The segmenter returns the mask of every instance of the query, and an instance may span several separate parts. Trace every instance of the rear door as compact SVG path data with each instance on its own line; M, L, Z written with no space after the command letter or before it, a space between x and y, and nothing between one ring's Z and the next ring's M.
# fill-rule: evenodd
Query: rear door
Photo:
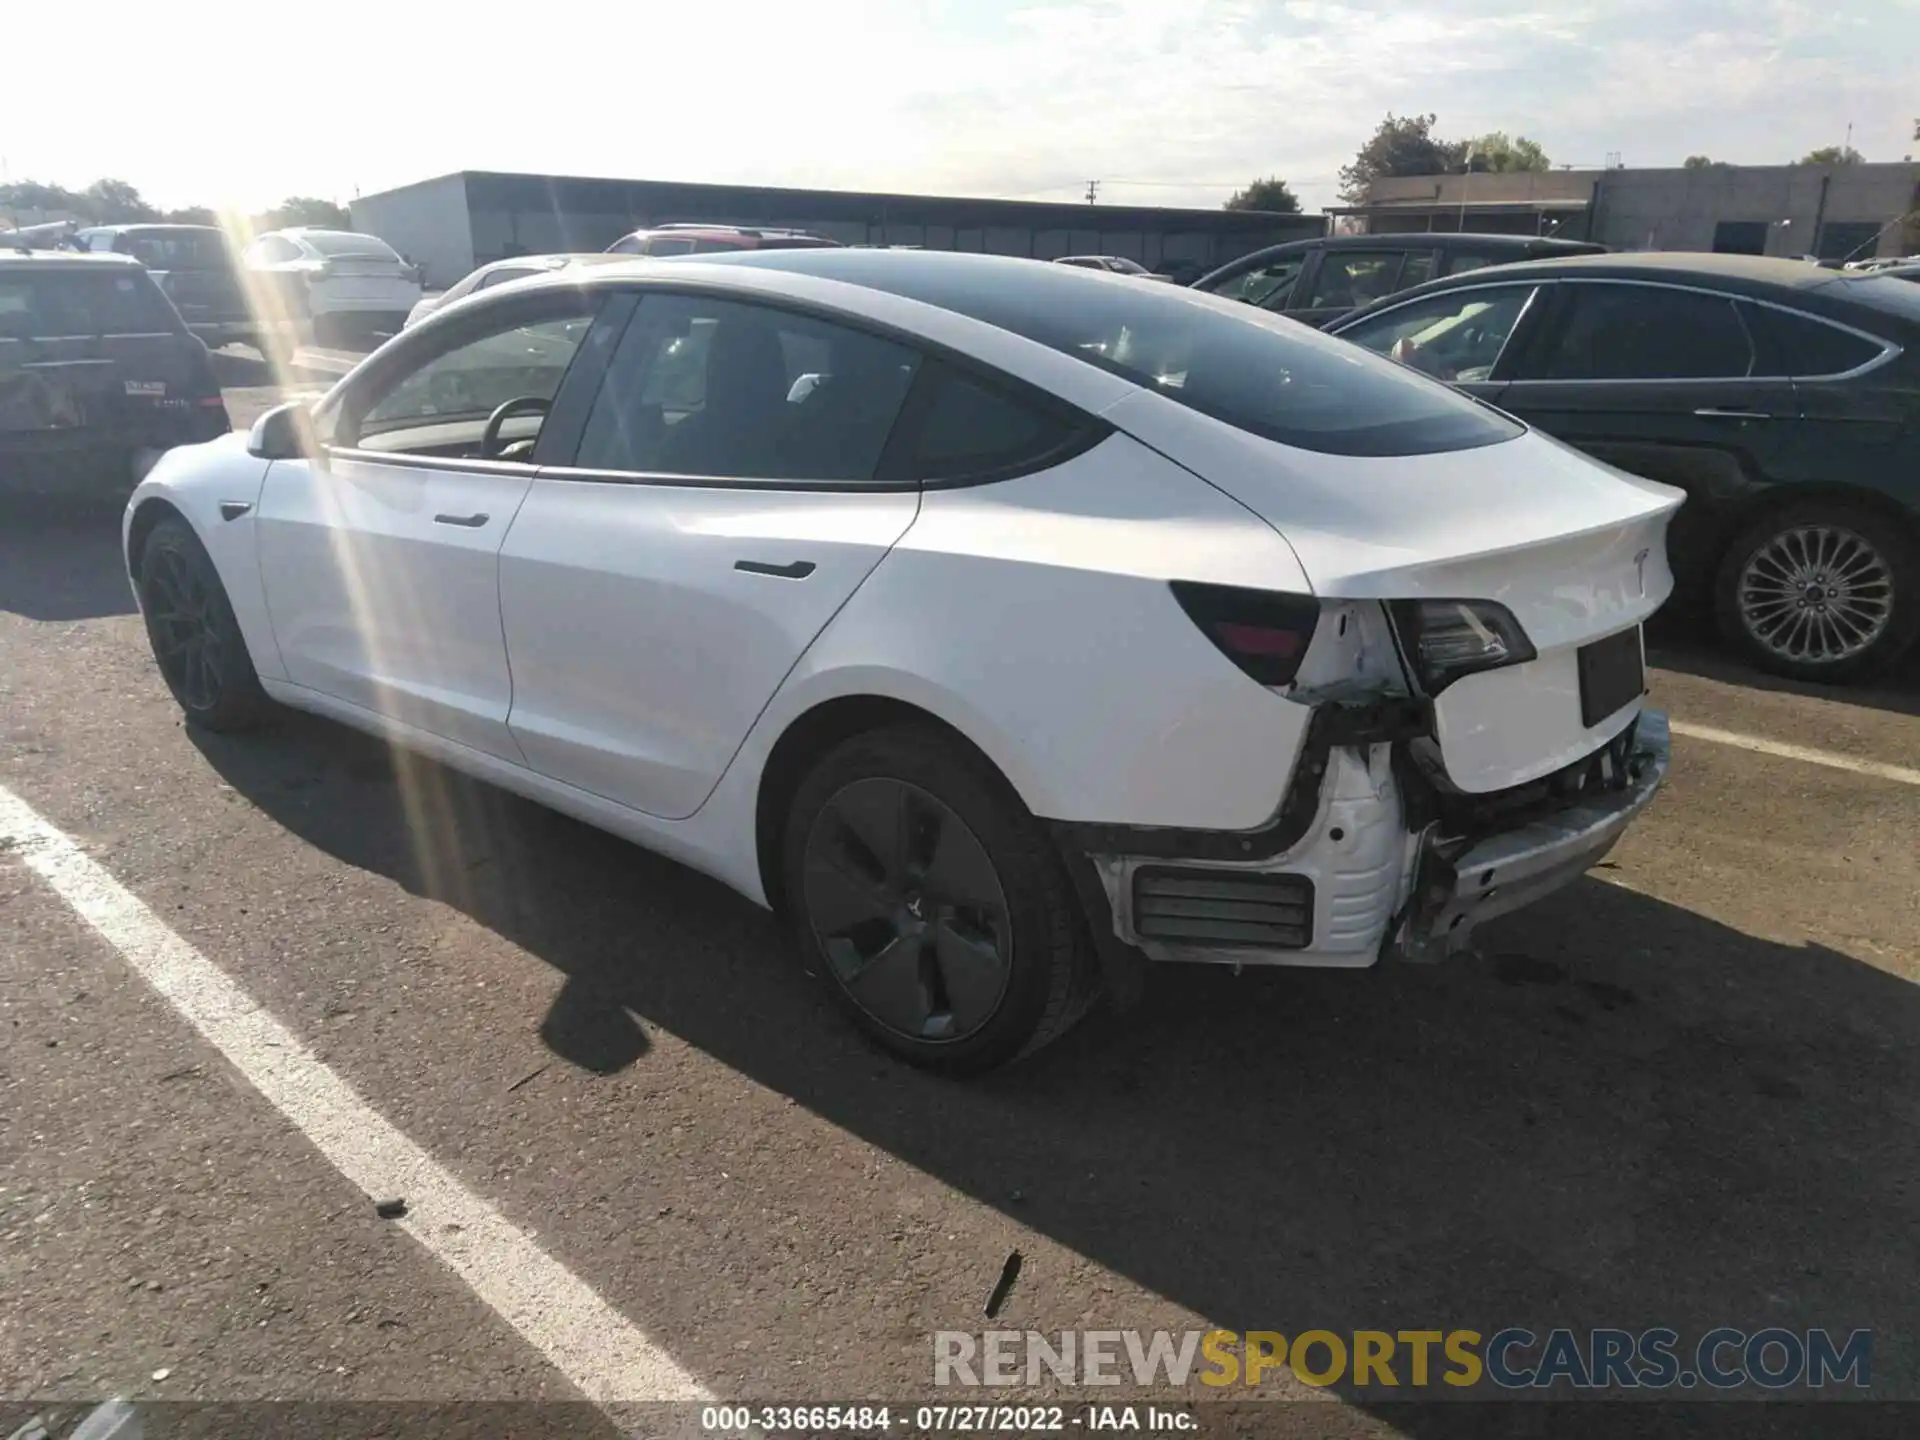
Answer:
M505 298L399 340L330 401L317 419L325 446L316 459L276 461L268 471L257 515L262 576L276 638L290 682L480 751L516 762L521 758L506 727L514 687L500 626L498 552L533 479L545 413L590 328L598 298L570 290ZM517 399L523 414L493 421L497 408ZM564 643L565 620L550 639Z
M720 297L649 293L613 352L570 465L542 468L500 555L501 613L515 682L511 732L533 770L654 816L681 819L700 807L791 666L910 525L919 507L917 484L882 472L882 454L923 361L919 353L888 338L776 308Z
M1690 498L1670 530L1669 547L1677 584L1690 600L1705 586L1717 512L1736 503L1751 487L1765 483L1777 456L1791 443L1799 413L1794 387L1785 376L1766 374L1748 306L1732 296L1707 289L1641 282L1566 280L1555 287L1556 303L1518 356L1500 403L1516 416L1610 464L1686 491Z

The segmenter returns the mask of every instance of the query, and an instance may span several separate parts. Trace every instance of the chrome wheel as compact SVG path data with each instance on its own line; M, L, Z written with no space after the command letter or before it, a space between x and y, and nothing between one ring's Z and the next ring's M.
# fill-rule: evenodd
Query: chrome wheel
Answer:
M884 776L856 780L837 791L820 810L805 841L802 878L807 920L838 982L865 1015L898 1034L925 1041L956 1041L976 1032L992 1018L1008 989L1012 937L1008 906L997 872L979 838L951 808L921 787Z
M1781 531L1753 552L1740 574L1737 598L1741 622L1754 641L1771 653L1795 662L1822 664L1848 660L1865 652L1882 637L1892 620L1894 604L1893 571L1888 559L1870 542L1852 530L1832 525L1804 524Z
M143 607L156 658L164 676L184 706L192 710L210 710L219 702L223 687L223 656L227 640L223 612L205 579L182 553L170 547L156 547L146 577Z

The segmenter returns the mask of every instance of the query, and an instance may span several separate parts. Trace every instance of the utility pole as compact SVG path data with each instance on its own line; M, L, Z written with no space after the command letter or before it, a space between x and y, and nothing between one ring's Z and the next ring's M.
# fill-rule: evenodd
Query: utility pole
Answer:
M1089 205L1096 204L1100 181L1096 179L1089 179L1087 187L1086 198Z

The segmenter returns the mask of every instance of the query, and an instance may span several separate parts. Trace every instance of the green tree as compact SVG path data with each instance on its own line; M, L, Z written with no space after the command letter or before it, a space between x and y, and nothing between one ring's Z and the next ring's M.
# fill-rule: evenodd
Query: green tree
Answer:
M1683 168L1691 170L1710 168L1719 163L1704 154L1695 154L1687 157L1683 163Z
M1827 166L1860 163L1864 157L1850 145L1821 147L1810 152L1797 163L1804 165L1814 165Z
M101 178L90 185L84 193L93 221L104 224L134 223L158 219L159 211L144 200L137 188L128 182L119 179Z
M1300 201L1285 181L1276 176L1256 180L1243 189L1235 192L1225 203L1223 208L1232 211L1250 211L1285 214L1298 214L1301 210Z
M1441 141L1433 133L1436 115L1397 117L1389 113L1357 153L1355 160L1340 170L1340 195L1351 204L1364 199L1373 180L1383 177L1450 173L1459 170L1466 153L1462 143Z
M298 226L309 226L334 229L346 229L350 223L348 212L333 201L312 197L289 197L276 207L253 218L255 231L263 231Z
M169 223L214 226L220 224L216 211L204 206L187 206L163 212L161 219Z
M1524 136L1509 138L1505 132L1495 131L1465 142L1465 162L1472 171L1499 173L1530 172L1544 172L1552 168L1549 159L1538 143Z

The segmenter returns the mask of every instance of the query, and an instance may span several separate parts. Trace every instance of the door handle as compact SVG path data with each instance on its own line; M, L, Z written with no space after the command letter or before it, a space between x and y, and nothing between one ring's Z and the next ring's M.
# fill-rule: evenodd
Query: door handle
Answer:
M738 571L796 580L803 579L812 574L816 567L812 561L797 561L786 564L779 564L750 560L736 560L734 567Z
M434 516L435 523L471 528L478 528L485 525L491 517L483 512L464 516L447 514L438 514Z
M1764 421L1772 418L1770 413L1710 407L1696 409L1693 413L1696 417Z

